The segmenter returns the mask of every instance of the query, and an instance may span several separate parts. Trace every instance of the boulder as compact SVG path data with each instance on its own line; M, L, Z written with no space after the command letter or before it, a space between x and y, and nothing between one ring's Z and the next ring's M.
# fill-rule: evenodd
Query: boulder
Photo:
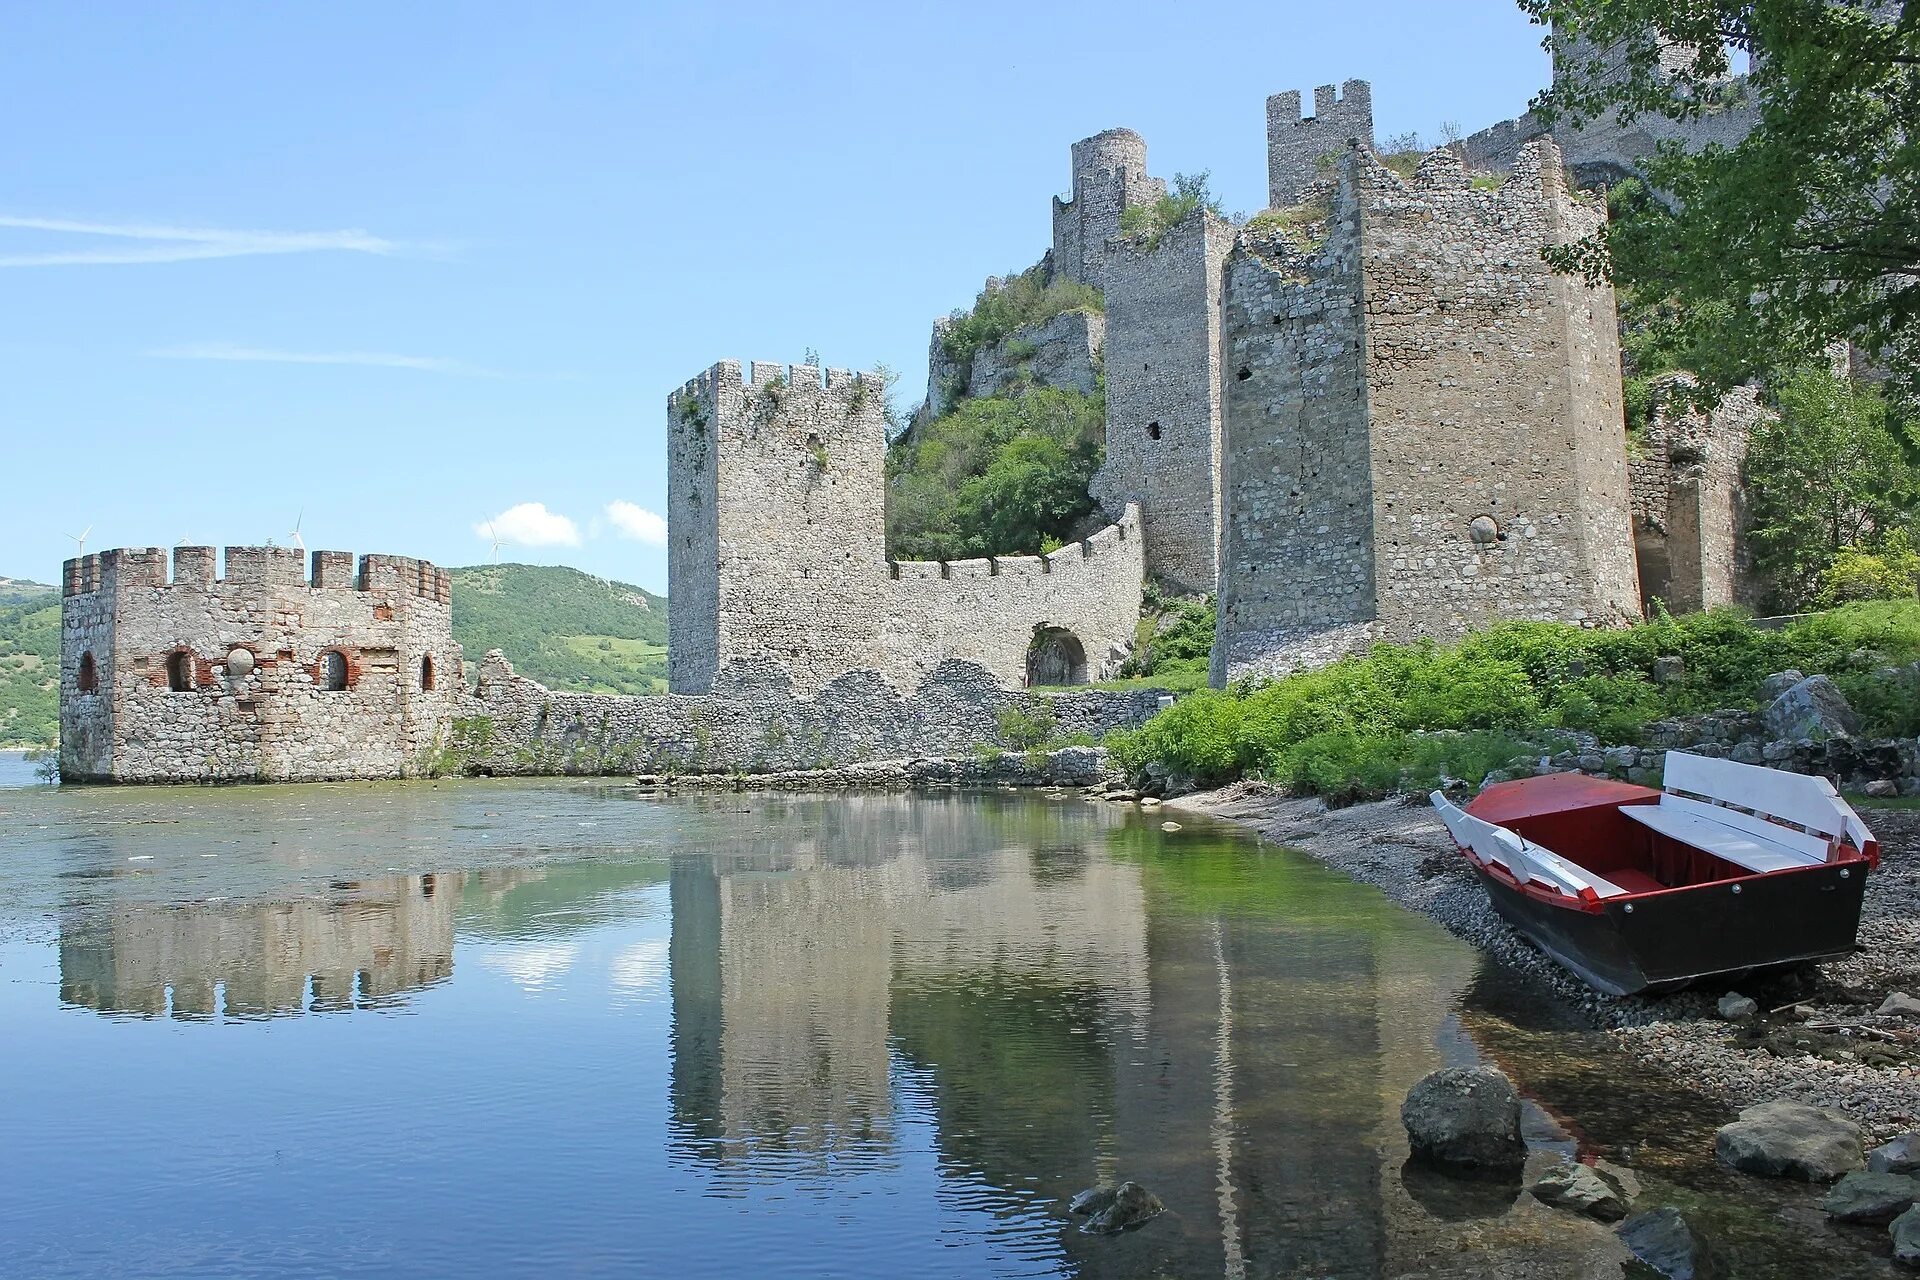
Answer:
M1863 794L1869 798L1886 799L1899 797L1900 789L1897 781L1890 779L1877 779L1867 782L1863 788Z
M1802 680L1777 696L1766 708L1764 719L1767 732L1776 739L1794 741L1809 740L1818 741L1850 737L1859 732L1859 722L1840 690L1825 675L1815 675Z
M1618 1221L1626 1216L1629 1206L1622 1189L1586 1165L1569 1161L1546 1172L1529 1187L1530 1193L1543 1203L1581 1213L1605 1222Z
M1807 678L1803 673L1796 669L1788 669L1765 678L1761 683L1759 691L1759 702L1769 703Z
M1892 1243L1893 1259L1898 1263L1908 1266L1920 1266L1920 1208L1911 1208L1894 1219L1889 1228Z
M1510 1081L1500 1071L1483 1067L1449 1067L1431 1073L1413 1086L1403 1103L1401 1113L1414 1159L1445 1171L1489 1175L1512 1174L1524 1165L1526 1150L1520 1127L1521 1111L1519 1099Z
M1871 1172L1906 1174L1920 1173L1920 1134L1908 1133L1899 1136L1868 1153L1867 1167Z
M1125 1181L1114 1187L1089 1189L1078 1194L1069 1203L1069 1212L1087 1217L1080 1230L1093 1234L1115 1234L1140 1227L1165 1210L1159 1198L1134 1181Z
M1877 1015L1909 1018L1920 1017L1920 1000L1903 992L1896 991L1888 994L1876 1010Z
M1746 1173L1826 1183L1864 1165L1862 1130L1837 1112L1790 1100L1778 1099L1744 1109L1738 1120L1717 1130L1716 1153L1723 1164Z
M1855 1171L1844 1175L1827 1194L1821 1205L1829 1218L1841 1222L1878 1225L1886 1224L1909 1209L1920 1196L1920 1180L1903 1174Z
M1635 1215L1624 1222L1618 1230L1620 1238L1639 1261L1670 1280L1708 1280L1721 1274L1718 1263L1704 1238L1694 1231L1676 1208L1665 1207Z
M1664 685L1678 682L1685 677L1686 667L1684 658L1676 655L1655 658L1651 671L1652 678L1655 683Z
M1755 1017L1758 1013L1757 1001L1734 992L1728 992L1719 999L1717 1007L1718 1014L1723 1019L1734 1021L1744 1021Z

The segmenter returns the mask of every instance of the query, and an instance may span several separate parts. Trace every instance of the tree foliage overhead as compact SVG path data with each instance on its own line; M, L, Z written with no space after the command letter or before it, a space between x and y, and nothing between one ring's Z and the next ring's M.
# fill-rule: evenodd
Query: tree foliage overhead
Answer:
M1571 247L1559 264L1631 284L1658 283L1686 300L1678 339L1692 349L1690 363L1710 389L1724 389L1777 365L1807 359L1836 339L1851 339L1911 380L1920 286L1920 6L1808 0L1518 0L1535 22L1552 25L1560 49L1555 85L1534 104L1557 127L1617 115L1624 123L1645 115L1688 122L1728 108L1730 96L1744 95L1758 111L1758 125L1739 145L1688 149L1672 141L1642 162L1648 181L1667 198L1636 201L1596 239ZM1750 76L1730 83L1730 50L1756 50Z
M961 559L992 555L1035 554L1058 547L1095 508L1087 489L1104 456L1105 401L1103 392L1086 395L1067 389L1035 388L1010 396L963 400L947 415L918 427L895 442L888 454L887 542L890 556L908 560Z

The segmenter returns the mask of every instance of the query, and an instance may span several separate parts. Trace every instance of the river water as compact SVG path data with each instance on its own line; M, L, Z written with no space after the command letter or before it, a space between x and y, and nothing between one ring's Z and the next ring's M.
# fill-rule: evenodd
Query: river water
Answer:
M1303 857L1196 819L1174 833L1141 811L1012 793L673 798L587 782L470 782L165 790L24 788L0 792L0 1275L64 1275L1281 1276L1620 1274L1568 1241L1567 1220L1508 1187L1463 1190L1407 1173L1397 1105L1415 1079L1448 1061L1498 1060L1527 1088L1536 1167L1572 1150L1637 1159L1654 1202L1679 1202L1718 1232L1745 1275L1878 1274L1883 1245L1824 1226L1806 1189L1755 1188L1699 1159L1699 1135L1724 1117L1661 1081L1643 1081L1425 920ZM1063 1203L1080 1188L1138 1179L1168 1204L1163 1218L1118 1239L1080 1234Z

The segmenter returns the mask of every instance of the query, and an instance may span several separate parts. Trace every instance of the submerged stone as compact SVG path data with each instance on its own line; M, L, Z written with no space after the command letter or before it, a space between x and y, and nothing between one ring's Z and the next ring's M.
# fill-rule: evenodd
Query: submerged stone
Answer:
M1717 1261L1707 1243L1674 1207L1665 1207L1632 1216L1619 1228L1619 1236L1638 1260L1671 1280L1708 1280L1721 1274Z
M1721 1128L1716 1135L1716 1155L1728 1166L1747 1173L1825 1183L1864 1165L1862 1130L1839 1113L1795 1101L1778 1099L1744 1109L1738 1120Z
M1835 1221L1878 1225L1888 1223L1909 1209L1920 1196L1920 1181L1903 1174L1854 1171L1845 1174L1823 1199L1822 1207L1828 1216Z
M1920 1266L1920 1207L1908 1209L1893 1220L1889 1227L1895 1261L1906 1266Z
M1430 1073L1410 1090L1400 1110L1414 1158L1443 1170L1474 1174L1512 1173L1524 1165L1526 1148L1520 1129L1521 1108L1511 1082L1500 1071L1483 1067L1450 1067Z
M1629 1206L1622 1190L1594 1169L1580 1163L1569 1161L1546 1172L1529 1187L1530 1193L1543 1203L1585 1214L1601 1221L1613 1222L1625 1218Z
M1136 1182L1126 1181L1115 1187L1090 1189L1077 1194L1069 1204L1070 1212L1088 1217L1080 1230L1094 1234L1115 1234L1140 1227L1164 1211L1164 1206L1159 1198Z

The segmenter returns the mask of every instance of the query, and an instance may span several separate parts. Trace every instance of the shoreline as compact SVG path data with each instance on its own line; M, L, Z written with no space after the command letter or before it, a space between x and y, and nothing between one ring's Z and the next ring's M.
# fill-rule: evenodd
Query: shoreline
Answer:
M1426 916L1573 1010L1636 1059L1736 1108L1783 1096L1842 1110L1867 1130L1871 1145L1920 1127L1920 1021L1871 1015L1888 992L1920 993L1920 813L1876 808L1864 816L1882 840L1882 864L1869 880L1862 912L1858 953L1815 969L1656 996L1612 997L1594 991L1540 952L1500 918L1425 800L1393 799L1329 810L1318 798L1296 798L1254 781L1165 801L1161 810L1184 811L1237 824L1381 890L1397 903ZM1746 1024L1718 1017L1716 1002L1730 989L1756 999L1762 1014Z

